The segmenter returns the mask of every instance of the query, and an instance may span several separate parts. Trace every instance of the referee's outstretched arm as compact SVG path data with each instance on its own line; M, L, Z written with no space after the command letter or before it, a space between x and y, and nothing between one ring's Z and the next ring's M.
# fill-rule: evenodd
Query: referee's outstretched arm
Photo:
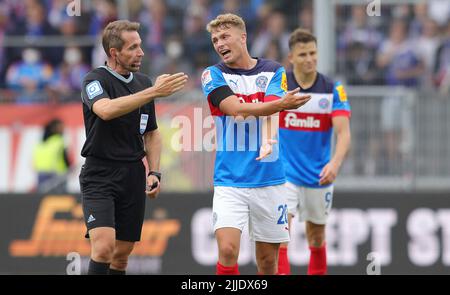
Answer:
M104 98L99 100L94 103L93 108L94 113L104 121L111 120L129 113L153 100L158 97L167 97L180 90L185 86L188 76L183 73L178 73L174 74L164 74L157 77L154 85L134 94L120 97L114 99Z

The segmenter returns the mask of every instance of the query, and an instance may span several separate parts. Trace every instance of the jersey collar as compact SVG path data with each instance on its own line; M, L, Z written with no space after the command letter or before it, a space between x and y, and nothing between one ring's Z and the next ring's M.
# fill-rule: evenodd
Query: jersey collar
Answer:
M120 80L126 83L130 83L133 79L133 74L134 73L130 72L130 76L127 78L126 78L109 68L110 67L104 66L100 66L100 68L104 68L105 69L109 72L115 77Z

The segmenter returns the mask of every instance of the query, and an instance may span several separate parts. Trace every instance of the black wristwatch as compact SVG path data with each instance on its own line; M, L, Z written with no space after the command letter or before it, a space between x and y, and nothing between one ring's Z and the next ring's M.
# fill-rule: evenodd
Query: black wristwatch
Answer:
M153 175L157 177L159 182L161 182L161 176L162 174L158 172L154 171L150 171L148 175L148 176Z

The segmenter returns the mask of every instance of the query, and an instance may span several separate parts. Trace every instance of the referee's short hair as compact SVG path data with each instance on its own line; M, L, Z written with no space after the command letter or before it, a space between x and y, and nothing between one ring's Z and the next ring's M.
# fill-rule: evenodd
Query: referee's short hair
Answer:
M291 33L289 40L289 47L292 51L292 49L297 43L306 43L313 42L317 44L317 40L316 37L307 30L300 28L297 29Z
M125 43L121 38L122 32L127 31L138 31L140 27L140 24L136 22L131 22L127 20L116 20L118 21L111 22L107 25L103 32L102 37L102 43L104 50L108 57L110 57L109 49L115 48L120 51Z

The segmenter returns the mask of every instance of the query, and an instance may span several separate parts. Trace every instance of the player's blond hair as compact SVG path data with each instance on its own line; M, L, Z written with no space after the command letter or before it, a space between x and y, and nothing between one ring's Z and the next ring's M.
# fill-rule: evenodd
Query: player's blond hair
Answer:
M206 30L210 33L215 30L219 28L230 28L230 26L232 26L236 27L245 32L246 32L246 28L244 20L239 16L234 14L228 13L226 14L222 14L218 15L215 19L209 22L206 27Z
M107 25L103 32L102 37L102 43L104 50L108 57L110 57L110 52L108 51L112 48L117 48L120 52L125 42L121 37L123 31L138 31L140 27L140 24L136 22L131 22L127 20L116 20L118 21L111 22Z

